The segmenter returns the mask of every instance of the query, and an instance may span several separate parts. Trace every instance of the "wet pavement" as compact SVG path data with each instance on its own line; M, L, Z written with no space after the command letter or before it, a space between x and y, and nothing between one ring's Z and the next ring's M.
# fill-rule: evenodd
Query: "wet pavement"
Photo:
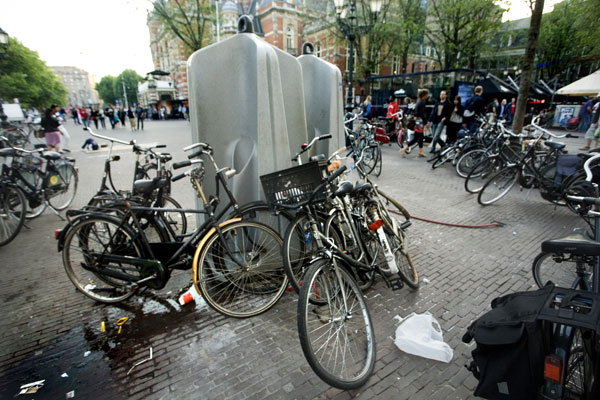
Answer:
M469 323L487 309L492 298L514 291L532 288L531 265L542 240L566 234L584 223L566 209L557 208L542 199L537 191L514 191L495 205L483 208L463 188L463 182L449 166L434 170L414 153L402 160L395 146L384 146L383 175L377 180L383 190L393 195L415 216L446 222L477 225L499 220L501 228L467 229L415 221L409 231L410 251L422 279L420 290L389 291L380 279L366 294L375 329L378 356L374 374L362 389L346 392L329 387L314 374L303 357L296 330L296 296L288 291L276 306L260 316L242 320L224 317L201 302L180 306L176 299L191 283L191 271L176 271L164 290L145 292L121 304L99 305L75 290L65 274L53 232L65 224L49 211L31 222L10 245L0 248L2 317L0 324L0 398L14 398L22 384L45 379L45 385L36 393L20 398L61 399L74 390L74 398L97 399L253 399L370 398L393 399L470 399L477 380L463 367L473 349L459 341ZM430 311L442 325L445 340L454 350L454 359L447 364L407 355L396 348L392 339L398 322L393 317ZM143 134L120 130L100 132L123 139L136 138L141 143L166 142L178 161L183 159L182 147L192 142L186 121L148 122ZM88 136L70 123L68 127L73 139L72 149L81 176L74 207L84 205L98 188L106 150L88 154L75 149ZM133 166L132 154L126 146L118 146L115 151L122 156L117 180L125 188L130 182ZM182 181L174 185L173 196L187 208L194 205L192 188ZM575 152L584 140L566 139L569 149ZM131 366L149 357L150 347L154 358L135 367L128 376ZM118 334L117 319L129 317Z

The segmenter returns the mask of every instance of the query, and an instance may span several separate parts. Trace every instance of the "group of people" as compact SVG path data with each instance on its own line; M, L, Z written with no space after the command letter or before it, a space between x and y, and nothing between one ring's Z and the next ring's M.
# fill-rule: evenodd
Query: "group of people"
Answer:
M75 107L71 109L71 114L75 124L80 124L89 127L93 121L96 130L100 125L103 129L107 129L106 123L107 118L113 130L120 125L126 129L128 121L131 131L144 130L144 123L147 113L146 109L139 106L135 108L131 106L128 108L110 105L104 109L97 109L93 107L85 108L79 108Z

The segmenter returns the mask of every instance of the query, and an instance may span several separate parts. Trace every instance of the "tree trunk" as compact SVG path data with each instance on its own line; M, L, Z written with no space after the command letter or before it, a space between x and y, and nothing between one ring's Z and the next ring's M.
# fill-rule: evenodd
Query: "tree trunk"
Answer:
M524 120L527 109L527 103L535 54L541 23L544 4L544 0L536 0L534 9L532 13L526 51L523 62L521 79L513 123L512 129L516 133L521 133L523 128Z

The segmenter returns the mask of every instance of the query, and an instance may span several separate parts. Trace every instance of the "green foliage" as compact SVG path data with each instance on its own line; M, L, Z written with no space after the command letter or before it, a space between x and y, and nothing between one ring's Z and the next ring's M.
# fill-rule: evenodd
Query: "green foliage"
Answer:
M180 39L190 52L190 53L200 49L210 42L210 28L213 21L214 11L208 0L153 0L153 6L152 15L160 24L164 26L175 36Z
M402 64L399 73L406 73L409 52L414 49L418 39L422 38L425 31L426 10L422 8L420 0L393 0L391 4L389 23L389 30L392 37L391 43L394 54L400 55Z
M29 49L13 38L9 38L8 46L5 54L0 59L0 98L11 102L13 98L18 98L20 103L27 107L33 107L41 109L52 104L65 105L67 98L67 90L59 79L53 72L39 57L37 53Z
M546 63L546 67L541 70L541 78L549 79L564 71L573 63L575 58L600 54L600 8L596 0L565 0L555 6L551 13L544 15L541 28L537 55L539 63Z
M473 68L486 45L500 27L502 15L504 10L492 0L436 0L428 2L428 10L429 18L426 31L426 37L436 49L440 61L444 69L468 66Z
M117 99L125 104L123 92L123 82L125 85L129 106L137 102L137 83L143 81L143 78L133 70L127 69L116 77L112 76L105 76L97 83L96 88L99 94L99 97L103 99L105 103L111 104L115 104Z

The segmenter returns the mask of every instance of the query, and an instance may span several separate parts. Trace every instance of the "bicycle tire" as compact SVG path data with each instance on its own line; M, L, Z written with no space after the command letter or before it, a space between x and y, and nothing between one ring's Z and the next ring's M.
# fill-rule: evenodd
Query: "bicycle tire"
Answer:
M117 262L102 264L102 254L109 248L112 255L135 257L143 257L142 247L136 239L136 235L126 225L122 225L120 220L109 216L96 216L82 219L71 226L65 237L62 253L63 265L69 278L77 290L96 301L106 303L116 303L130 298L137 289L137 285L132 285L130 281L108 276L99 272L89 271L93 267L101 269L109 267L123 273L131 274L132 267ZM140 280L142 276L140 269L135 268Z
M566 363L566 367L564 385L564 399L583 399L591 393L592 384L594 379L594 367L595 363L589 353L596 350L587 350L595 345L588 339L585 339L581 329L575 328Z
M491 175L496 173L502 161L499 156L491 156L493 157L486 158L482 160L474 167L466 178L464 186L466 191L473 194L478 193L483 187Z
M167 212L169 213L164 213L163 218L165 221L171 228L176 235L182 236L186 234L188 225L187 221L187 217L185 212ZM182 209L182 206L174 199L170 196L166 195L162 195L162 201L161 208L173 208Z
M419 278L418 273L407 251L407 244L402 231L398 234L393 232L391 227L384 225L384 232L390 245L395 258L396 264L398 268L398 274L402 280L406 283L409 288L415 290L419 288Z
M557 254L542 252L535 257L532 266L532 275L538 287L542 289L549 281L553 282L556 286L566 288L573 288L577 281L578 273L576 263L571 259L562 254ZM592 288L593 262L593 257L591 257L589 263L582 263L584 270L578 271L585 280L588 288Z
M318 249L315 239L313 238L308 225L308 216L304 213L299 213L290 223L287 228L283 240L283 266L290 285L295 292L299 295L300 291L301 283L308 268L308 263ZM318 223L325 224L326 222L322 216L316 216Z
M459 176L463 178L466 178L474 167L480 162L487 153L485 149L474 149L463 154L458 160L456 164L456 171Z
M432 169L435 169L441 166L445 163L452 158L456 151L454 147L450 148L442 151L437 158L432 164Z
M411 217L410 214L396 199L382 191L379 187L375 187L376 192L379 196L384 198L386 201L384 204L382 201L382 205L389 211L397 215L402 215L406 220L410 220Z
M308 283L302 286L298 304L298 329L301 346L306 359L313 371L325 382L334 387L345 390L355 389L365 384L373 371L376 357L375 335L368 308L361 291L351 274L327 259L313 263L305 276ZM315 297L323 298L325 305L315 305L310 300ZM338 359L344 359L343 363L338 364ZM334 347L338 344L343 344L340 348Z
M78 174L74 166L70 163L63 163L56 166L57 177L56 190L52 185L52 176L50 179L50 185L47 189L47 193L48 203L55 209L60 211L66 209L73 201L77 191L78 183Z
M239 217L246 221L258 222L268 226L275 230L283 238L287 228L293 219L295 217L285 210L280 210L275 214L270 206L265 201L254 201L240 206L238 210L231 213L228 219Z
M197 249L194 259L195 282L206 303L218 312L231 317L244 318L260 314L270 309L283 295L287 286L287 279L282 266L281 239L275 231L266 225L254 222L242 221L224 225L219 232L214 231L207 239L202 241L203 245Z
M376 161L375 166L373 170L373 175L378 178L381 174L382 170L382 154L381 147L377 144L375 145L376 149Z
M491 204L499 200L507 194L517 182L519 177L519 169L513 166L509 166L500 170L489 179L478 193L478 203L483 206ZM497 188L498 193L495 192Z
M22 191L18 186L11 184L3 184L0 194L0 246L4 246L14 240L24 225L26 210L27 210L26 199Z

